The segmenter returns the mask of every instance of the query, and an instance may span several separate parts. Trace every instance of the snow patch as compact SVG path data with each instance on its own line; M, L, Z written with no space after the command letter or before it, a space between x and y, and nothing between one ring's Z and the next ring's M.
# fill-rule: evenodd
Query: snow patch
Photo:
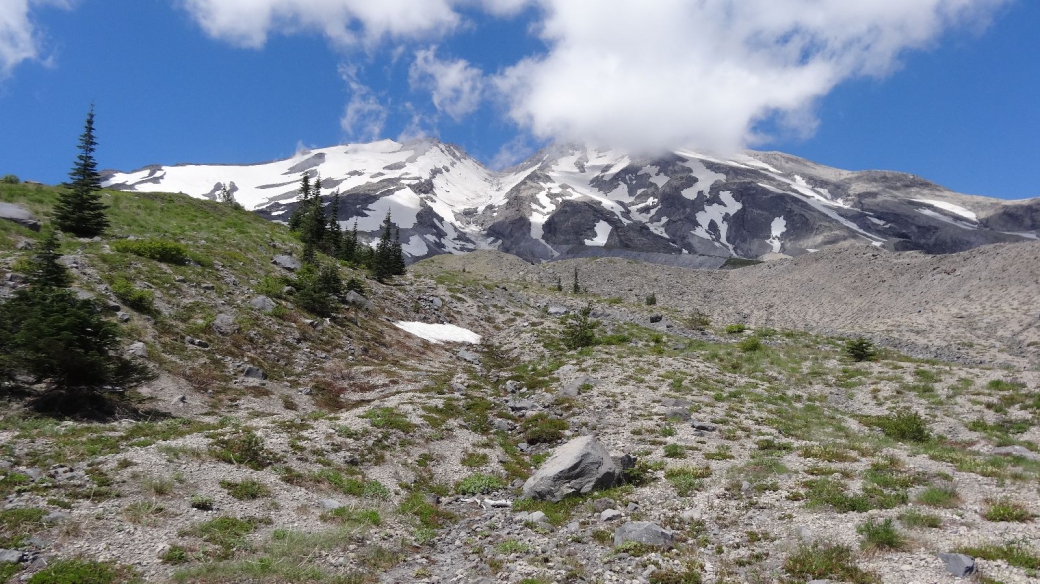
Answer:
M976 223L978 220L977 214L963 207L950 203L936 200L918 199L912 199L912 201L930 205L954 214Z
M967 230L977 230L979 226L955 219L929 209L916 209L918 213L926 216L961 228Z
M409 241L401 246L403 252L412 257L420 257L425 255L430 251L426 243L422 237L418 235L413 235L409 240Z
M414 227L417 220L417 215L421 208L423 202L411 189L403 188L390 195L383 197L375 201L368 206L369 215L357 216L358 227L359 231L375 231L380 228L388 210L391 214L391 220L401 229Z
M780 253L782 242L780 238L786 230L786 220L782 217L776 217L771 224L771 238L767 241L772 247L773 253Z
M588 246L603 246L605 245L612 230L610 224L605 221L599 221L595 227L596 237L592 239L588 239L584 240L584 244Z
M456 342L476 344L481 343L481 336L467 329L452 324L432 324L410 321L411 322L402 321L392 323L397 327L409 333L436 344L444 342Z
M710 241L716 240L707 229L713 221L716 225L719 233L717 242L725 246L735 255L732 245L727 241L728 233L728 224L725 219L734 215L742 208L742 204L736 201L730 191L721 191L720 196L721 204L706 205L703 211L696 213L698 225L692 232L696 235Z
M691 169L693 176L697 179L697 183L693 186L682 191L682 196L690 200L696 200L699 195L703 193L707 196L710 190L711 186L718 182L723 182L728 179L725 175L711 171L705 167L701 160L691 159L684 164Z

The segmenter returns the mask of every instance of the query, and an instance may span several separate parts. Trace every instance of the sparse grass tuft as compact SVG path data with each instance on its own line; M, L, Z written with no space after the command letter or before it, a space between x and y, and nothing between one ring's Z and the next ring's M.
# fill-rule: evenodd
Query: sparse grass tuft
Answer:
M906 527L911 528L923 527L936 529L942 527L942 521L940 517L936 515L920 511L916 509L909 509L898 516L899 521Z
M857 527L857 532L863 536L861 543L862 548L868 550L892 550L901 548L906 544L905 539L895 527L891 518L887 518L882 521L871 519Z
M710 477L712 473L711 469L707 466L701 467L679 466L677 467L671 467L665 470L665 477L674 487L678 495L684 497L689 496L703 487L703 479Z
M1026 547L1021 542L1007 542L1001 545L993 544L984 544L976 546L962 547L955 551L977 558L992 561L1003 561L1012 566L1030 570L1040 570L1040 552Z
M802 546L784 561L784 570L790 575L803 581L828 579L856 584L880 584L881 580L875 573L862 570L857 566L851 549L846 546L822 544L814 544L810 546Z
M110 562L99 562L82 559L68 559L57 561L35 574L28 580L28 584L120 584L128 582L140 581L130 569L122 567Z
M461 480L456 486L456 492L461 495L474 495L487 494L501 489L505 487L505 483L497 476L480 473L475 473Z
M946 485L942 486L931 486L927 488L918 495L916 499L917 503L933 507L950 508L954 508L958 506L960 502L960 498L955 488L951 485Z
M407 433L411 432L415 427L404 414L391 407L376 407L368 410L360 416L369 420L370 424L374 427L382 429L392 429Z
M551 417L547 414L543 413L539 413L525 419L521 426L524 432L525 438L529 444L552 443L559 441L563 436L563 432L569 428L569 423L565 420Z
M864 423L881 429L885 436L896 440L919 443L927 442L932 438L926 422L922 416L916 412L903 410L897 413L880 416L870 416L864 417Z
M982 515L986 520L996 522L1027 522L1032 520L1036 516L1022 504L1005 497L996 500L988 501L989 505Z
M234 498L240 500L253 500L270 495L270 489L264 484L251 478L240 482L236 482L228 480L221 480L219 485L223 488Z

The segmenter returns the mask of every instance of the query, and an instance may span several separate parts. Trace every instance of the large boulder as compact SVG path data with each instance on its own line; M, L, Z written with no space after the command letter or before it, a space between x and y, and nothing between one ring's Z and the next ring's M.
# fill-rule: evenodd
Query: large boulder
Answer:
M948 573L957 577L966 577L972 575L976 570L976 566L974 558L963 554L955 553L938 553L938 558L942 561Z
M612 487L620 476L620 471L607 450L594 436L582 436L558 447L537 472L524 483L523 490L524 497L557 502L571 495L586 494L595 490Z
M271 298L263 295L256 297L249 301L249 306L265 314L274 311L276 304Z
M629 522L619 527L616 531L614 537L615 548L629 542L668 549L673 546L673 537L672 533L653 523L647 522Z
M235 321L234 317L228 314L221 313L216 316L212 324L213 329L219 334L223 336L228 336L238 332L239 328Z
M30 211L18 205L11 203L0 202L0 219L11 221L34 231L40 231L40 223Z
M302 266L301 262L290 256L286 255L275 255L273 258L271 263L288 271L293 272L301 268Z

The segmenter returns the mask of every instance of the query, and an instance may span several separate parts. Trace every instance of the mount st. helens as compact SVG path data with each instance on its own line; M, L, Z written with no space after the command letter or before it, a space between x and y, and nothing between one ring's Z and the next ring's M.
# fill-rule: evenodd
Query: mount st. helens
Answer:
M360 232L375 235L388 210L400 228L405 252L411 261L439 254L496 248L533 262L586 256L616 256L697 267L719 267L729 257L764 258L800 255L846 241L864 241L893 251L920 250L930 253L959 252L985 244L1036 239L1040 233L1040 199L1010 201L959 194L912 175L879 171L852 172L828 167L782 153L746 152L726 159L684 150L657 156L636 156L620 151L558 145L539 152L523 164L498 173L488 169L457 147L428 139L405 144L388 140L366 144L352 144L303 152L284 160L252 165L200 165L150 166L129 173L105 171L107 188L144 192L180 192L199 198L216 199L225 184L243 206L273 220L286 220L299 200L298 186L302 175L321 176L325 201L338 191L342 195L339 216L343 228L351 228L356 220Z

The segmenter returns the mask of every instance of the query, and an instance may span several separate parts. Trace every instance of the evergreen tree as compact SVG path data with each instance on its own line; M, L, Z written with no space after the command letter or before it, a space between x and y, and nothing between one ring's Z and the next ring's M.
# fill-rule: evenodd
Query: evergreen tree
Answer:
M329 255L339 258L342 245L343 234L340 225L339 218L340 195L338 190L333 193L333 197L329 209L329 219L327 231L327 244Z
M590 346L596 344L595 332L600 325L599 321L591 319L592 306L590 302L576 314L570 314L566 316L562 333L562 342L567 348L572 350Z
M391 273L394 275L404 275L406 272L406 266L403 253L403 249L400 240L400 235L399 228L395 226L395 231L394 240L391 248L390 257Z
M581 294L581 288L579 282L578 273L578 269L576 266L574 269L573 283L572 288L572 293L577 294Z
M31 261L33 266L28 278L30 285L42 288L66 288L70 286L72 281L67 269L57 261L62 255L58 253L59 243L56 233L51 230L41 243L39 251L34 255Z
M393 225L389 209L382 225L383 230L379 241L376 247L374 256L372 260L372 271L375 278L380 282L384 282L394 275L395 271L393 234Z
M299 231L302 226L303 220L308 208L308 202L311 191L309 174L304 173L301 179L300 186L298 190L301 196L296 207L290 216L289 221L289 227L291 231Z
M92 106L87 117L84 131L80 138L78 148L80 152L69 175L71 180L59 197L54 209L54 222L60 230L71 233L79 237L94 237L102 234L109 226L105 206L101 200L101 180L94 155L97 145L94 133L94 111Z
M356 217L352 230L344 232L342 236L342 242L340 248L340 253L339 257L345 261L349 262L360 263L358 249L358 229Z

